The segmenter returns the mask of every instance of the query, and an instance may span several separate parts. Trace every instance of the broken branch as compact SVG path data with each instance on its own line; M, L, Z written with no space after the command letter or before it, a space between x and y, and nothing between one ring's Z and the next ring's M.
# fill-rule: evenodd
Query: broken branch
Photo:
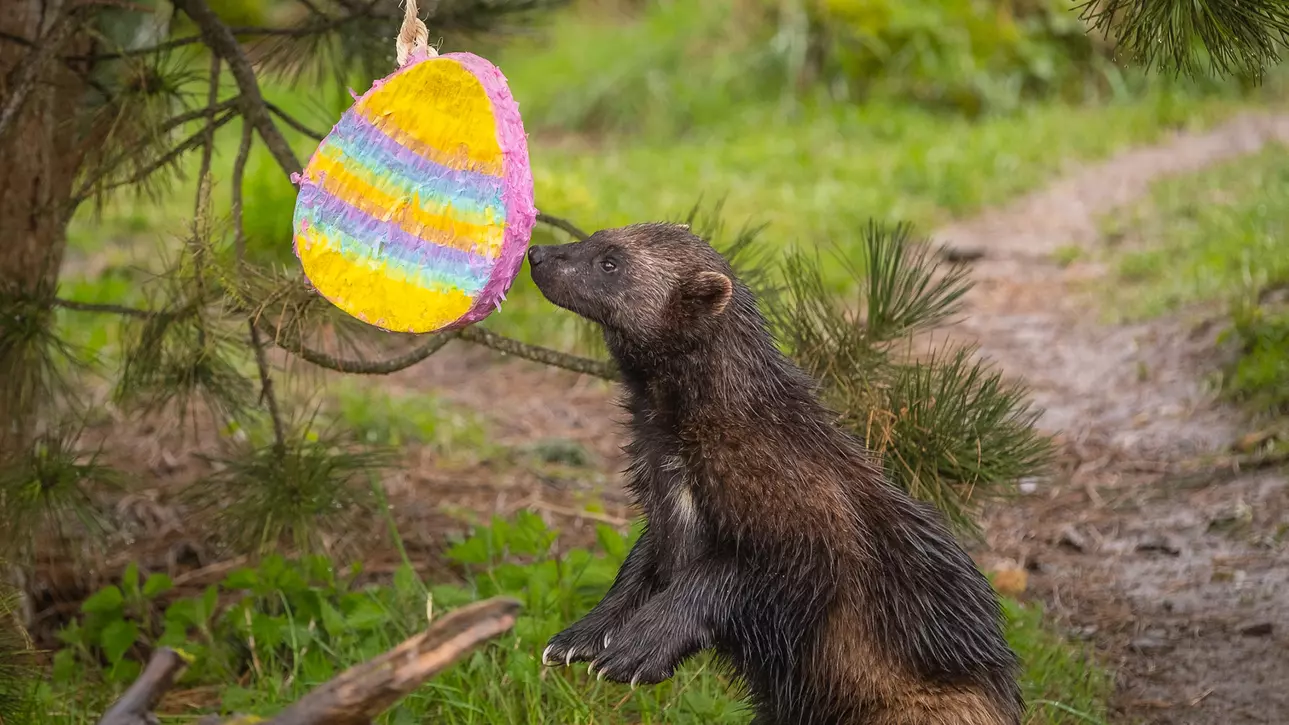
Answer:
M312 691L263 725L365 725L428 680L440 673L481 644L510 630L514 626L521 604L514 599L497 597L457 609L431 624L428 629L376 658L350 668ZM185 663L177 652L168 648L158 648L141 676L105 714L99 725L141 725L158 721L151 711L172 684ZM214 725L221 721L215 716L207 716L200 723ZM236 716L224 722L228 725L247 721Z

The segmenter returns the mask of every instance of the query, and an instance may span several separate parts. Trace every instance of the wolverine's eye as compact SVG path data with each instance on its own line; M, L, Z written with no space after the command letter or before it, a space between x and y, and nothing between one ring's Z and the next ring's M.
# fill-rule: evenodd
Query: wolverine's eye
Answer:
M606 258L600 261L600 268L606 273L613 273L617 268L616 263L612 259Z

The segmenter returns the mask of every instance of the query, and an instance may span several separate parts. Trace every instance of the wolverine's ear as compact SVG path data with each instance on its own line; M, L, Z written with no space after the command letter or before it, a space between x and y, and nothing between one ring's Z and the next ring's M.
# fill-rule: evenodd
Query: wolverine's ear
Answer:
M696 311L715 316L721 314L726 308L732 298L733 290L732 281L726 275L712 271L704 271L685 284L685 295L690 306Z

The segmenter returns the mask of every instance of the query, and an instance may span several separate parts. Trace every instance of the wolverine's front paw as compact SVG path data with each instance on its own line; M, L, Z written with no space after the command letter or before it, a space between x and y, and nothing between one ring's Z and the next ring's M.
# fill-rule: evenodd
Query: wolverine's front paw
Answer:
M592 614L578 621L563 631L551 638L542 655L543 665L568 665L576 661L590 661L600 654L611 639L611 630L615 628L610 626L606 619Z
M693 648L685 646L678 633L653 630L646 632L624 630L611 639L610 645L591 663L591 671L598 671L599 677L622 683L630 683L632 687L642 684L658 684L670 678L681 661Z

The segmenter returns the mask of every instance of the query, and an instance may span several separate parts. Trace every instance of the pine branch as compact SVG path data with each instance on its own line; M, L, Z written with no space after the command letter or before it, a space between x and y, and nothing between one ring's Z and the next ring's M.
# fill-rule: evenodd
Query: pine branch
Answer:
M536 221L561 230L567 233L578 240L585 240L589 235L567 220L545 213L539 213L536 218Z
M231 214L234 225L234 254L240 265L244 259L246 242L243 212L244 207L243 186L245 171L253 142L253 130L249 122L244 119L242 126L242 134L236 158L233 166L231 190Z
M461 329L457 334L464 340L478 344L506 354L551 366L612 381L620 379L618 372L612 363L598 361L561 352L540 346L527 344L492 332L483 327L474 326Z
M244 273L245 235L243 193L244 173L253 142L252 126L244 120L242 136L233 169L231 210L233 219L235 239L234 246L238 274ZM247 324L261 384L261 401L267 406L273 429L275 445L280 454L284 455L286 450L286 439L285 428L274 389L272 378L260 333L254 317L248 317Z
M216 118L205 127L188 137L155 161L127 178L101 186L95 186L102 177L110 173L110 169L105 171L97 178L82 185L72 199L72 204L78 204L97 194L103 194L116 188L138 184L145 180L153 173L173 163L184 154L202 145L208 132L213 132L238 116L236 112L231 110Z
M611 363L593 360L526 343L477 327L472 327L459 331L434 334L423 344L397 357L376 361L346 359L316 350L301 342L288 339L281 335L281 330L262 320L260 324L267 327L274 344L312 364L345 374L378 375L392 374L423 361L438 351L452 339L458 338L513 356L608 380L617 380L619 376ZM56 306L79 311L120 315L135 318L150 318L173 313L158 312L112 304L88 303L59 298L53 300Z
M213 119L213 111L209 117L202 142L202 155L198 178L194 215L194 232L192 250L195 269L194 280L197 286L197 297L205 300L205 262L206 242L210 237L210 202L211 182L210 175L214 146L214 130L210 124ZM208 85L207 108L217 105L221 65L221 58L216 54L211 54ZM205 330L199 326L199 343L205 345Z
M1079 6L1081 18L1108 37L1113 33L1119 46L1149 69L1156 64L1164 71L1195 76L1200 74L1200 48L1207 57L1210 69L1218 74L1241 74L1260 79L1268 65L1279 64L1281 50L1289 44L1289 5L1282 0L1087 0Z
M121 305L105 303L94 303L58 298L54 298L51 303L55 306L75 311L110 314L142 319L153 317L163 313Z
M246 38L285 37L299 37L336 31L366 16L364 12L355 12L344 16L296 28L281 28L254 26L234 26L228 28L233 36ZM64 56L64 60L93 63L132 58L166 52L204 42L204 36L199 34L170 40L150 46L119 51ZM18 36L11 36L9 40L34 46L32 42ZM380 0L373 0L367 7L373 6Z
M175 0L175 7L189 16L199 26L204 41L210 49L228 63L240 91L242 114L252 125L268 147L278 164L288 176L300 172L302 167L271 117L259 88L257 77L249 60L228 26L224 24L204 0Z
M265 105L269 111L283 120L287 125L306 136L317 141L322 141L326 134L313 130L304 124L291 116L274 104L266 100Z
M275 344L309 363L341 373L367 375L387 375L407 368L421 362L440 350L450 340L456 335L452 333L444 333L433 336L423 344L397 357L379 361L354 360L331 355L314 349L301 342L283 339L279 335L279 330L272 328Z
M957 265L942 274L937 255L932 255L925 240L913 243L913 227L905 222L888 228L871 220L865 232L864 263L865 314L869 336L876 341L889 341L935 327L960 311L962 298L971 286L965 266ZM858 279L862 275L840 254L839 261Z
M33 437L23 451L17 451L0 466L0 523L7 534L0 542L0 552L6 554L16 551L28 556L45 544L40 537L52 533L59 542L70 538L72 526L77 526L82 533L97 537L110 530L114 522L100 512L93 495L96 489L120 489L121 479L117 472L98 462L99 451L87 454L79 448L82 423L64 421Z
M97 165L101 169L82 184L73 197L79 201L99 192L93 187L109 176L126 160L146 152L146 146L153 140L164 135L185 124L205 118L209 120L216 114L234 108L240 104L240 98L236 96L222 102L176 115L162 122L150 132L147 141L125 149L108 161ZM205 136L207 129L203 128L183 143L201 143ZM157 163L149 167L148 174L167 163L165 155ZM136 182L132 180L141 178L144 174L137 173L127 184ZM123 184L114 184L112 188Z
M263 446L247 440L225 457L218 458L197 454L212 464L213 473L184 490L183 498L197 511L209 518L222 543L246 554L263 554L287 544L303 551L325 550L328 539L337 544L351 537L374 503L368 476L395 463L397 452L390 448L363 446L347 434L316 430L313 420L303 420L291 426L281 445L275 440Z

